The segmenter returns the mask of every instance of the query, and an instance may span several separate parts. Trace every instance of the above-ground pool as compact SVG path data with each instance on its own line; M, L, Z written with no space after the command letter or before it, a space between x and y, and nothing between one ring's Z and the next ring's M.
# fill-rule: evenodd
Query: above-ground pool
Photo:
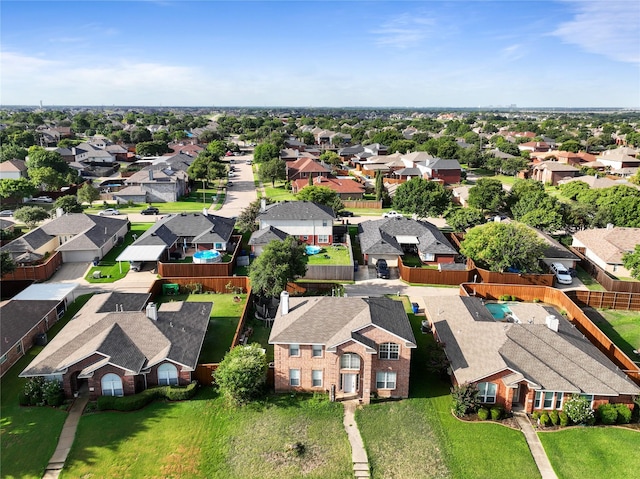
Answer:
M498 321L504 321L508 317L513 317L513 314L510 308L508 303L486 303L485 306L489 311L494 318Z
M309 245L310 246L306 246L306 251L307 255L313 255L317 254L321 251L321 247L317 246Z
M213 250L204 250L202 251L198 251L193 254L193 263L199 264L214 263L218 263L222 261L222 256L219 251Z

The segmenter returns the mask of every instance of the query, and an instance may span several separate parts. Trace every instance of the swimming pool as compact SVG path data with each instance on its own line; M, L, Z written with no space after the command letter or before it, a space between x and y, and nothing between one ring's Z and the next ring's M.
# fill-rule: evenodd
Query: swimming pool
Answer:
M317 254L321 251L321 247L317 246L309 245L310 246L306 246L306 254L309 255L313 255Z
M499 321L503 321L507 315L512 316L514 315L509 307L508 303L486 303L485 306L489 311L494 318Z
M212 263L216 263L221 262L222 256L219 251L213 250L204 250L202 251L198 251L193 254L193 263L200 264Z

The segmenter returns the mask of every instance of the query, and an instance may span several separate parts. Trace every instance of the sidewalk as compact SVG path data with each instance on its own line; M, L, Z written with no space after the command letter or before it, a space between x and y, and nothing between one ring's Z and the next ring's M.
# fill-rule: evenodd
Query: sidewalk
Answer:
M44 479L57 479L64 465L74 440L78 424L81 416L89 400L88 393L74 400L64 424L57 446L45 470Z
M354 414L358 401L356 400L343 401L344 411L344 417L343 422L352 450L352 460L355 479L364 479L370 477L370 471L368 459L359 430L358 429Z
M536 432L530 422L525 413L521 412L514 412L514 417L516 418L521 429L529 446L531 453L543 479L558 479L552 467Z

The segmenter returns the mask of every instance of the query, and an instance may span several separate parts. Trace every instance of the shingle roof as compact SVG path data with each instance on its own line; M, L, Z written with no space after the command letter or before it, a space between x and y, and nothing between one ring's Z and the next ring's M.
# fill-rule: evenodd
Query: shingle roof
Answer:
M252 233L248 244L253 246L260 245L265 245L269 243L274 240L283 241L289 235L286 233L270 225L269 227L258 230Z
M622 255L626 252L633 251L636 245L640 243L640 228L633 228L615 227L611 229L604 228L590 229L576 232L573 236L595 255L604 261L610 264L622 264Z
M39 301L9 301L0 307L0 334L2 339L0 341L0 355L4 355L11 348L28 332L46 316L52 309L56 308L60 301L56 300L41 300Z
M159 221L142 235L134 244L139 245L165 244L171 246L180 238L190 238L189 242L202 243L227 243L231 237L236 220L215 215L209 214L205 215L201 213L181 213L168 216Z
M258 215L258 220L301 220L299 219L313 220L324 219L331 220L335 219L335 215L333 211L330 207L323 205L307 201L295 201L291 202L286 201L267 205L265 211Z
M402 303L388 298L293 297L289 299L290 306L288 314L282 315L279 306L268 343L275 344L280 343L321 344L331 347L352 339L352 333L361 331L370 325L380 328L404 340L409 347L415 347L416 342L407 316Z

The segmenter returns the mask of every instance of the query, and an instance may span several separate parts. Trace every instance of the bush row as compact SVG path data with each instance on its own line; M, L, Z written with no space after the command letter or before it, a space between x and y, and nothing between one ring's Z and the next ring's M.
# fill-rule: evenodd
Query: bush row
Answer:
M22 406L44 406L46 405L56 407L60 406L64 401L64 397L62 388L59 382L54 380L46 380L42 377L34 377L28 379L23 390L19 395L19 404Z
M480 420L486 420L490 418L495 421L502 419L505 416L503 408L499 406L495 406L488 409L483 406L479 408L477 413Z
M191 399L196 392L197 384L194 380L189 386L162 386L149 389L134 395L121 397L109 396L102 396L97 399L97 410L104 410L131 411L143 408L154 400L165 398L171 401L177 401Z
M631 422L633 413L631 409L624 404L601 404L597 410L597 418L599 422L605 425L620 424L627 424ZM552 411L534 411L532 415L533 420L537 422L543 427L556 426L566 427L570 424L581 424L580 422L572 421L567 413L564 411L550 410ZM582 424L592 425L596 423L596 416L591 416Z

